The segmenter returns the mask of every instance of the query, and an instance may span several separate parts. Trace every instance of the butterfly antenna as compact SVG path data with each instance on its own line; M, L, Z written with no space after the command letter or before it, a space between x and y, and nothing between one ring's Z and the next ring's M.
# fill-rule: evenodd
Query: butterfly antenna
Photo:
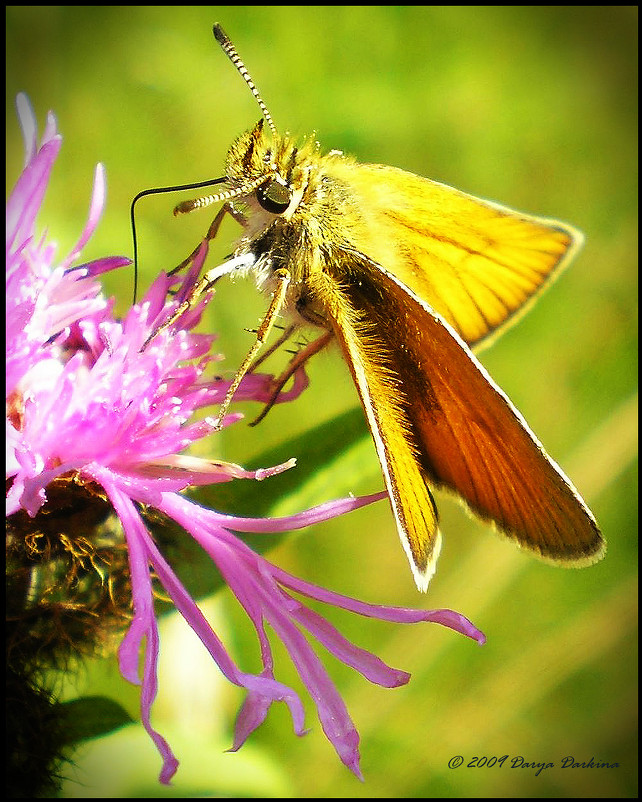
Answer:
M262 112L264 117L274 136L277 136L277 129L267 108L261 96L248 71L231 41L223 30L220 24L216 23L213 27L213 33L215 38L245 81L256 100Z

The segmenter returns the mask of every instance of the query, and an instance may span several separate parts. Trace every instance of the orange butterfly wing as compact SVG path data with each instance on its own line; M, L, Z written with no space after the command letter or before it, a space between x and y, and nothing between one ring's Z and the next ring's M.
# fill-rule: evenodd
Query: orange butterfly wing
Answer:
M358 388L383 469L401 537L408 552L418 585L425 590L438 552L437 517L428 484L454 491L476 515L495 524L499 531L540 556L558 562L580 565L600 559L606 547L594 518L568 478L550 458L513 405L450 326L395 278L362 255L346 254L340 280L330 278L343 301L327 311Z

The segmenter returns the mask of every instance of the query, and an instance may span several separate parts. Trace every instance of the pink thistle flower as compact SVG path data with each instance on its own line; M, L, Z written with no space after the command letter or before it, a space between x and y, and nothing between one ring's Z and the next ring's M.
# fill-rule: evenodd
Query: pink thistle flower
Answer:
M175 280L161 273L140 303L133 306L122 321L116 320L95 276L130 262L121 256L74 266L97 224L105 200L104 170L98 165L88 220L73 251L58 265L53 244L35 235L35 221L62 141L51 113L41 143L37 146L35 117L25 97L18 96L18 111L26 142L26 164L7 206L7 517L26 513L32 520L50 503L55 483L72 479L98 490L119 517L127 546L133 615L119 650L120 671L127 680L141 686L141 720L163 758L160 782L169 783L179 764L168 743L151 725L151 710L156 693L159 637L152 590L153 574L231 683L248 690L237 719L232 750L237 750L265 718L272 703L282 701L288 706L296 735L305 735L304 710L297 693L276 679L265 624L269 624L283 642L317 708L322 728L345 765L360 779L358 733L331 678L300 630L304 628L337 658L384 688L405 685L411 677L346 640L331 623L305 605L298 597L314 599L364 616L401 623L436 622L484 643L484 636L465 617L450 610L426 611L366 604L291 576L251 550L234 532L276 533L308 526L385 497L385 493L327 503L302 513L279 519L241 518L206 509L180 494L188 487L240 479L262 480L293 467L294 460L269 468L250 471L233 464L187 456L184 450L217 430L213 419L194 420L194 412L223 400L230 383L206 378L213 336L193 334L203 304L180 320L180 331L161 330L141 349L171 309L168 293ZM183 527L211 558L247 613L257 633L264 669L258 674L245 673L237 666L157 546L141 514L141 505L160 511ZM272 377L252 374L245 377L235 398L267 401ZM184 296L206 257L203 251L178 292ZM293 398L306 387L305 376L298 383L280 402ZM232 413L222 423L229 426L242 416Z

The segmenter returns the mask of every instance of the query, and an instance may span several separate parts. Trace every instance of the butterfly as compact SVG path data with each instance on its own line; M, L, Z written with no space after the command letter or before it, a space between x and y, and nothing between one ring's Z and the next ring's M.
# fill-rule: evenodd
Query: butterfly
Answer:
M337 342L352 374L380 462L397 528L419 590L426 590L440 550L439 520L432 487L453 492L473 513L529 551L558 564L582 566L602 558L606 546L593 515L561 468L550 458L526 422L474 355L472 348L484 344L525 311L579 250L583 236L569 224L519 213L396 168L361 163L337 150L324 154L313 137L300 142L279 131L230 39L217 23L213 34L255 96L263 115L257 124L234 141L228 152L224 177L208 183L224 183L223 191L177 205L176 214L222 202L206 236L213 240L226 214L243 226L231 259L207 272L178 309L154 332L171 326L226 274L251 269L271 301L252 348L234 378L220 412L221 420L243 376L251 369L279 314L291 320L280 342L301 326L315 326L324 333L295 356L275 387L275 395L303 363L333 340ZM198 248L180 267L193 261Z

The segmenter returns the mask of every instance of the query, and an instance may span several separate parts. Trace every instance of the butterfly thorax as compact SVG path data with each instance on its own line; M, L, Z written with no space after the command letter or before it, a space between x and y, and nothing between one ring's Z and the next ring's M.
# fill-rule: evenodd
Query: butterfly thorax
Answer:
M311 274L330 269L336 274L341 250L352 248L349 222L358 223L361 217L357 200L344 182L337 179L337 166L352 163L352 159L337 151L321 154L319 144L313 136L298 142L290 134L276 135L264 128L262 119L254 128L241 135L229 148L226 171L229 185L238 192L237 197L245 218L243 235L237 244L235 253L252 252L257 258L256 270L260 286L268 291L273 289L272 277L277 269L285 268L292 277L287 306L293 311L301 302ZM308 300L309 319L324 318L323 309L312 310L313 300Z

